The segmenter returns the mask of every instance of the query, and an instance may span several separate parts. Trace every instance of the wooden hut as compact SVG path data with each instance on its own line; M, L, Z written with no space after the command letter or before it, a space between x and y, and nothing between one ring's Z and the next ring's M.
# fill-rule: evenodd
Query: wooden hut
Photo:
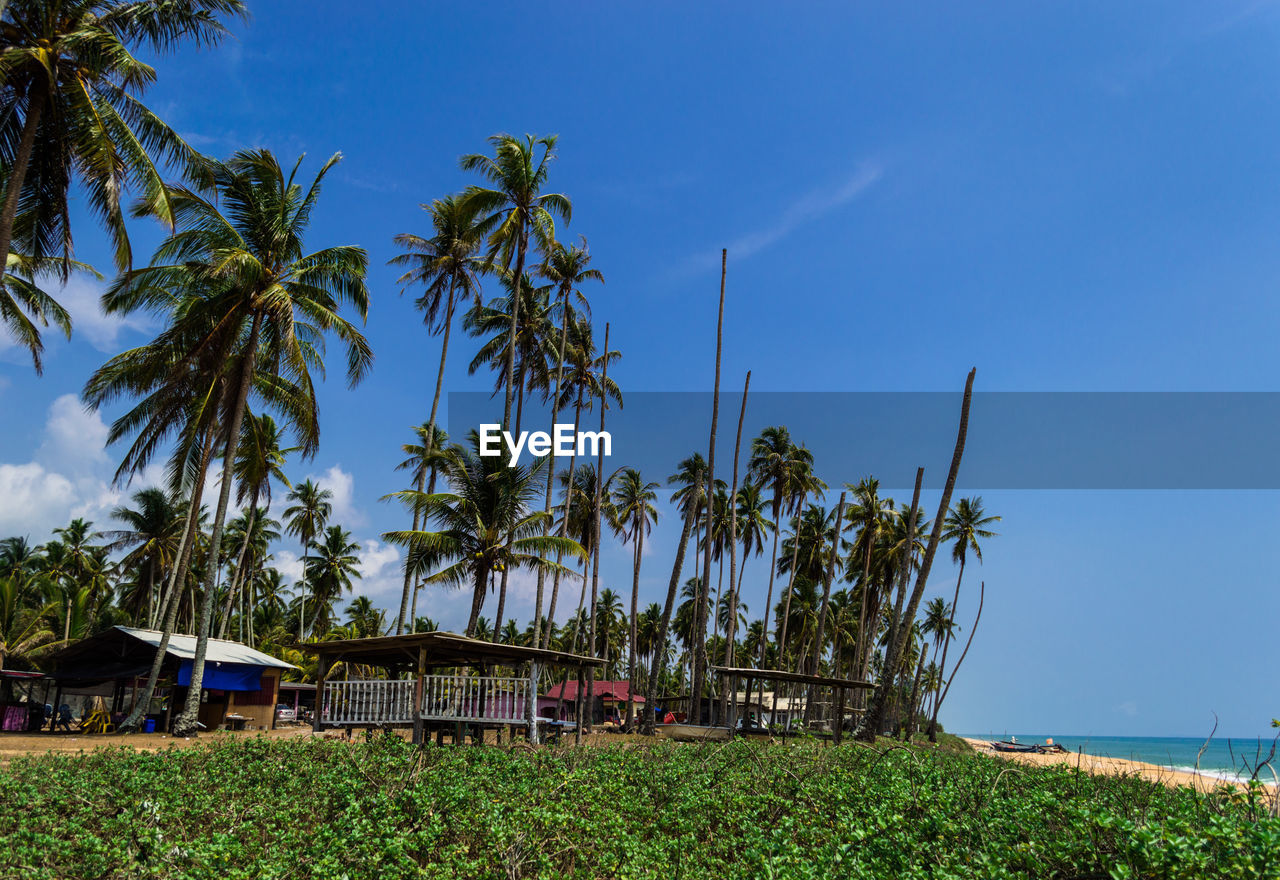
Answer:
M458 743L469 734L482 737L484 729L524 729L533 743L539 741L546 720L537 717L538 680L543 669L563 668L575 671L581 683L588 668L603 668L604 660L573 654L478 640L443 631L359 639L326 641L301 645L300 649L318 655L317 703L312 727L318 731L327 727L411 727L415 743L434 730L440 740L448 731ZM341 664L342 678L330 673ZM515 671L513 675L494 674L503 669Z

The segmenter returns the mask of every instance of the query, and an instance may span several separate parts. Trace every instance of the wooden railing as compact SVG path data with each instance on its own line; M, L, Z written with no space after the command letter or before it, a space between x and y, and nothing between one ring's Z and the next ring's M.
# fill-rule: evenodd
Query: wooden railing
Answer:
M507 678L488 676L428 675L423 678L423 698L420 715L424 720L493 723L522 723L526 721L530 692L530 680L522 678Z
M331 725L396 724L410 723L413 719L413 702L415 682L409 680L325 681L322 698L320 722Z

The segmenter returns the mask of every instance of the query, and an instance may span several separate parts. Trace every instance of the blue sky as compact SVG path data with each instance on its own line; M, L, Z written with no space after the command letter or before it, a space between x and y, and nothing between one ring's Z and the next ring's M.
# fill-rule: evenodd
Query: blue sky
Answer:
M607 284L592 296L597 323L610 322L624 391L706 390L711 383L719 247L730 248L724 381L735 388L748 368L756 390L958 390L974 365L980 390L1275 390L1280 197L1280 11L1274 3L982 4L891 7L811 4L781 19L771 5L556 4L366 5L357 17L339 3L255 2L253 19L222 49L164 59L149 102L200 148L215 154L264 145L289 158L306 151L310 168L342 150L313 224L313 244L359 244L370 250L374 299L367 330L378 358L371 378L353 393L335 376L321 390L323 449L314 461L293 463L292 475L321 477L339 493L339 515L369 549L365 591L390 605L396 555L377 538L404 518L377 498L400 487L392 467L410 424L425 420L439 350L393 282L391 235L426 228L419 204L468 184L456 161L497 131L559 133L561 150L551 183L575 203L566 237L586 236ZM1269 648L1279 611L1275 492L984 492L988 509L1005 517L979 574L988 590L981 628L943 716L952 730L1041 730L1050 734L1199 735L1219 712L1228 735L1258 734L1277 711ZM65 295L79 318L74 342L52 344L43 379L0 343L0 533L25 532L38 541L75 511L104 520L120 491L107 485L115 451L101 452L102 417L82 414L71 397L106 355L148 338L146 322L106 320L92 309L98 286L81 279ZM642 600L656 600L665 585L675 533L672 518L659 526L645 562ZM76 227L78 256L108 270L105 236L84 220ZM487 389L489 377L466 377L463 341L446 379L449 390ZM628 550L607 553L606 580L626 590ZM864 475L860 462L819 462L832 484ZM436 596L428 612L456 625L463 611L458 597ZM149 253L158 231L141 223L133 228L138 255ZM951 565L936 567L930 594L950 593ZM974 593L967 589L959 617L972 617Z

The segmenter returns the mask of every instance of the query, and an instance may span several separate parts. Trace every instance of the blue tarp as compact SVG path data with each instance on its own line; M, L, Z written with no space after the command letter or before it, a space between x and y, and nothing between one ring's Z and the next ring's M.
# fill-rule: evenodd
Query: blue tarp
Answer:
M262 667L245 664L219 663L206 663L202 685L204 689L216 689L232 691L256 691L261 689L261 681ZM190 685L193 660L183 660L178 670L177 683L180 687Z

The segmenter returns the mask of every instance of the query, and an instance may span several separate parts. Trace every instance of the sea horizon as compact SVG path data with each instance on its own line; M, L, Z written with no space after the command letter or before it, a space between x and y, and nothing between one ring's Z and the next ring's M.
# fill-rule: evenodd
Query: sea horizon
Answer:
M1015 736L1018 742L1043 744L1049 739L1071 752L1080 751L1090 755L1138 761L1184 772L1194 772L1197 768L1197 757L1204 746L1204 753L1199 758L1199 770L1202 774L1228 780L1237 780L1249 773L1245 768L1245 760L1251 768L1257 764L1259 750L1264 759L1269 752L1275 736L1229 737L1216 736L1205 746L1206 737L1070 735L1014 732L1010 733L962 733L958 735L966 738L987 741L1008 740ZM1273 781L1270 774L1264 771L1259 778L1268 783ZM1276 749L1280 758L1280 745Z

